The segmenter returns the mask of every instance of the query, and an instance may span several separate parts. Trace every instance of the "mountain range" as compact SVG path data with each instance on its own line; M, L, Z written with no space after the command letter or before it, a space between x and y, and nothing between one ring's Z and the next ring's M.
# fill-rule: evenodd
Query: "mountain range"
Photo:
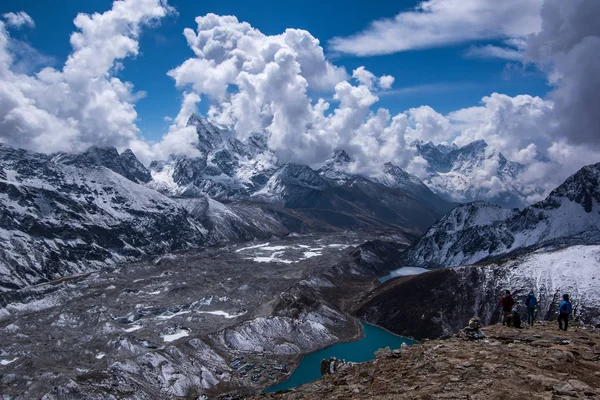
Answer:
M427 161L427 166L423 182L437 194L445 200L458 203L471 202L477 200L484 200L506 208L522 208L528 205L527 199L518 182L519 175L525 171L525 165L510 161L501 153L491 147L483 140L478 140L461 147L454 145L446 145L420 142L415 144L417 155Z
M338 150L316 170L310 166L283 162L268 147L264 136L255 134L242 143L234 132L193 114L187 123L198 132L197 156L172 155L166 160L152 162L147 169L129 149L120 153L114 148L92 147L81 153L40 154L0 144L0 240L1 244L0 290L12 290L29 285L95 269L105 265L149 255L234 241L281 236L291 233L326 232L348 229L375 231L399 231L413 241L429 228L424 237L407 255L414 265L456 265L479 260L484 255L491 256L556 235L557 229L585 231L585 227L574 227L572 223L546 226L544 234L533 222L566 212L556 191L545 201L519 211L502 209L498 205L479 203L462 204L431 227L441 217L456 205L453 201L483 198L503 204L523 204L522 196L511 183L525 167L507 159L481 140L462 147L419 143L416 150L428 163L427 177L422 181L390 162L384 164L376 175L348 174L348 165L355 160L343 150ZM491 160L498 163L497 178L508 188L499 195L492 195L469 184L470 176ZM588 205L591 201L585 193L573 195ZM521 228L526 229L527 235L510 233Z
M359 175L332 180L324 170L315 170L305 165L280 163L259 137L251 137L247 144L237 140L231 131L220 128L201 118L192 115L189 122L198 132L198 157L172 156L167 161L153 162L147 170L129 149L119 154L116 149L93 147L81 153L40 154L0 144L0 265L0 290L6 291L75 274L91 271L104 266L149 255L234 241L283 236L290 233L329 232L350 229L403 232L412 241L454 205L439 198L417 179L392 166L388 169L389 185Z
M464 326L464 322L474 315L479 316L484 324L498 323L500 316L499 296L506 290L511 290L522 312L524 298L532 289L538 298L538 318L544 320L555 319L562 294L570 293L575 317L578 321L596 324L600 323L600 294L596 288L600 273L600 169L599 163L584 167L551 192L547 198L520 211L502 208L486 202L474 202L457 206L429 228L423 236L400 256L399 264L403 267L390 276L405 275L388 281L364 297L355 311L357 316L400 334L418 337L437 337L453 333ZM405 267L430 269L434 271L417 274L400 272Z

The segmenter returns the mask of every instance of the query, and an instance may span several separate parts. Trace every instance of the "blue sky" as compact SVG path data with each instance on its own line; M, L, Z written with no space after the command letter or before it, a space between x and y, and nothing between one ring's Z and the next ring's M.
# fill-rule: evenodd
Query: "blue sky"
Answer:
M124 60L125 68L117 75L121 80L133 82L136 91L144 91L148 94L134 105L138 114L137 125L145 138L156 141L167 131L169 123L164 120L165 116L175 117L181 105L181 90L176 88L173 79L166 73L193 55L182 34L184 27L196 28L194 17L209 13L234 15L268 35L280 34L287 28L305 29L320 40L330 61L337 66L343 66L349 72L362 65L376 75L390 74L395 77L393 88L389 95L381 96L378 106L387 108L394 114L413 107L428 105L443 114L462 108L477 105L482 97L497 92L509 95L526 94L544 97L549 89L545 75L532 67L524 71L522 66L500 59L469 58L464 55L470 47L480 43L473 40L437 48L410 50L393 54L362 57L333 52L327 41L337 36L349 36L364 29L373 20L391 17L402 11L414 8L416 1L381 2L345 1L334 0L326 2L310 0L296 1L194 1L172 0L168 3L177 9L178 14L163 18L158 26L144 29L140 42L140 55ZM80 12L90 13L103 12L111 8L111 0L60 1L19 0L18 7L15 2L3 0L0 6L0 13L24 11L32 17L36 25L34 29L20 30L12 34L15 38L26 41L43 54L53 58L55 67L60 68L71 51L69 36L74 31L73 18ZM207 102L203 101L198 105L202 112L206 111ZM484 43L500 44L500 41L488 40Z

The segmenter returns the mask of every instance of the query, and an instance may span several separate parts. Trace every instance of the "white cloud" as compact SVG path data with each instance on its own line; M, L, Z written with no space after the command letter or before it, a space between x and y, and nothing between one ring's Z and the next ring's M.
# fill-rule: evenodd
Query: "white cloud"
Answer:
M293 40L288 39L289 30L281 35L267 36L233 17L220 17L211 14L197 18L198 31L186 29L185 35L196 57L187 60L170 73L179 87L188 87L200 95L207 95L211 102L209 116L217 122L234 128L242 141L252 132L266 132L270 146L284 162L291 161L317 166L336 149L344 149L355 159L348 171L379 175L383 163L390 161L421 177L426 171L426 161L416 156L414 140L461 145L482 139L512 160L519 161L527 166L527 171L516 185L534 201L541 195L535 188L550 189L581 165L571 145L562 143L556 134L553 101L526 95L512 97L497 93L484 97L481 105L463 109L444 115L425 105L396 115L376 106L380 96L415 91L455 90L461 83L437 87L388 89L395 80L390 76L377 77L363 66L352 71L352 77L339 81L333 86L335 106L322 99L315 100L309 96L315 78L307 71L326 70L325 65L332 65L324 57L318 43L308 32L294 30ZM494 177L499 167L497 160L490 160L477 172L475 184L493 194L505 189L504 184ZM509 39L505 44L521 54L527 45L520 39ZM321 56L309 59L300 57L297 48ZM566 155L561 159L566 168L558 166L558 153ZM540 172L553 170L551 180ZM299 38L311 46L297 46ZM586 160L593 160L594 154L590 153ZM552 149L560 145L561 152Z
M494 93L490 96L482 98L482 106L463 109L451 113L447 116L457 128L461 131L454 141L458 145L465 145L475 140L484 140L493 147L502 152L510 159L521 158L516 154L533 143L538 149L547 149L555 138L548 135L552 128L553 102L526 95L512 97L502 94Z
M16 13L10 12L3 14L3 18L5 19L7 26L14 28L19 29L23 27L28 27L32 28L35 27L35 22L25 11L21 11Z
M348 37L336 37L330 41L330 45L335 51L362 56L386 54L415 49L435 47L477 40L501 38L519 38L539 31L541 27L540 8L544 0L505 0L501 1L479 0L425 0L413 10L399 13L393 18L373 21L367 29Z
M597 20L600 15L600 3L596 0L576 0L565 2L558 0L546 0L542 9L543 24L541 32L529 38L526 54L526 60L535 63L547 73L549 82L556 88L548 96L555 102L554 112L558 122L556 136L562 137L574 144L588 144L600 150L600 113L598 113L598 105L600 101L600 25Z
M353 71L353 78L360 82L361 84L367 86L370 90L373 86L377 79L374 74L367 70L366 70L364 66L360 66L360 67Z
M496 58L515 61L521 61L523 58L523 53L513 48L507 47L503 47L492 45L487 45L483 46L473 46L468 49L465 55L469 58Z
M380 88L386 90L391 88L395 80L394 76L388 75L384 75L379 78L379 82L378 83Z
M15 54L11 52L11 39L4 23L0 22L0 133L0 141L16 146L28 148L44 152L80 150L92 144L113 145L122 148L137 140L138 129L135 123L137 116L133 103L144 96L146 92L134 92L132 84L119 79L113 75L123 65L118 61L138 54L138 37L141 28L156 21L169 13L171 9L164 0L126 0L114 2L112 9L101 14L79 14L73 22L78 29L69 37L73 49L61 71L48 66L32 76L21 72L15 63Z
M406 134L407 138L410 142L417 140L426 142L431 141L435 143L445 143L454 136L455 132L451 125L450 120L437 112L429 106L421 106L421 107L409 109L407 113L412 126L408 128Z
M167 159L171 154L180 154L194 157L200 155L199 151L196 147L199 141L195 126L187 126L190 116L197 113L197 103L201 101L200 96L194 93L184 93L181 109L178 114L174 119L168 119L173 122L169 128L168 132L161 138L160 142L154 144L150 144L141 140L135 140L130 143L130 147L139 158L145 162L158 159L161 160Z

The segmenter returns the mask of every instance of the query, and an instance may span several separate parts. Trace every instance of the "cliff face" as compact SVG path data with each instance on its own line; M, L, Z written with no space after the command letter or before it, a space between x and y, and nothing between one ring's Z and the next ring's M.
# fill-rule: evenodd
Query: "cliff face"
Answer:
M595 399L600 397L600 330L589 327L576 327L566 332L558 331L554 323L546 323L519 330L496 325L483 328L486 339L482 341L467 341L454 337L444 340L427 341L421 344L412 346L405 350L380 357L373 361L349 367L338 373L288 391L260 396L256 399L439 399L443 398L462 399L511 399L524 398L547 399L570 398Z

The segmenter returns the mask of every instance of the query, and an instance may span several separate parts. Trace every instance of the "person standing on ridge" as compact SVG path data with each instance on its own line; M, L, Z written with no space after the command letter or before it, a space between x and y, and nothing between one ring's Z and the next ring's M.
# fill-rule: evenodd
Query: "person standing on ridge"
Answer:
M536 298L533 290L531 290L529 294L525 300L525 304L527 307L527 321L530 326L533 326L535 315L535 311L537 303L537 299Z
M500 300L503 310L503 317L502 324L506 326L507 320L511 315L514 304L515 306L515 301L512 296L509 290L508 291L507 289L505 294Z
M563 300L559 306L559 315L558 319L559 325L559 329L567 331L568 327L569 316L572 312L572 305L569 299L569 295L564 293ZM563 320L564 322L564 330L563 327Z

